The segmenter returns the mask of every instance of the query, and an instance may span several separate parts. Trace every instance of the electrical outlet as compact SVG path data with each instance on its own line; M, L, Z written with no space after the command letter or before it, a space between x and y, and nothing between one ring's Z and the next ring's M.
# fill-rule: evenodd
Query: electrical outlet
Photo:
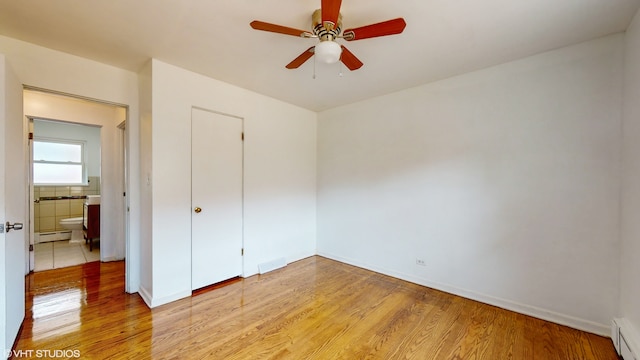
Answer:
M420 266L426 266L425 261L422 259L416 259L416 264Z

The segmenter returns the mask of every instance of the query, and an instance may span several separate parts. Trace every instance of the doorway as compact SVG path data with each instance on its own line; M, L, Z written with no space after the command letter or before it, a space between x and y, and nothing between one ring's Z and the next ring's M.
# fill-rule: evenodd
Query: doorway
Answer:
M24 89L24 115L36 122L34 129L34 140L84 142L87 153L94 152L91 156L87 154L83 184L62 184L58 186L47 184L30 182L31 191L30 232L30 270L41 270L73 265L73 256L63 247L68 247L70 239L65 241L65 237L72 236L73 231L65 230L60 223L62 219L84 218L85 208L84 203L89 200L95 204L97 195L100 209L97 224L99 236L93 243L96 249L82 253L79 246L74 250L76 259L80 257L87 261L112 261L124 259L126 240L125 225L127 221L124 204L124 163L122 157L122 130L117 127L126 120L127 108L123 106L35 89ZM52 263L38 263L35 252L42 243L48 243L44 252L53 252ZM77 133L93 133L93 140L83 139ZM84 236L80 235L82 239L78 245L85 245ZM60 248L58 252L60 256L56 260L56 245ZM47 128L46 132L38 131L39 125L41 129ZM80 231L84 230L84 219ZM73 129L80 129L74 133Z

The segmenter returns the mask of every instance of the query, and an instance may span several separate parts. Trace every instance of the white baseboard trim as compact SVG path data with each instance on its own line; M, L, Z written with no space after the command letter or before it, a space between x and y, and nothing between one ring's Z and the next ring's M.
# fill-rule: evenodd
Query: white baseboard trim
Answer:
M160 298L152 298L151 303L151 308L157 307L177 300L189 297L192 295L192 290L187 290L189 291L185 291L167 296Z
M287 266L287 262L285 258L279 258L264 263L258 264L258 270L259 274L264 274L271 271L282 268L286 266Z
M607 337L611 337L611 326L597 323L533 306L516 302L487 295L449 285L431 281L430 280L364 263L332 254L318 251L318 255L355 266L414 283L420 285L438 290L501 308L566 326Z
M101 262L110 262L126 260L124 258L112 257L106 257L103 259L101 259Z
M640 333L631 323L628 319L624 318L618 318L614 320L615 324L619 327L619 340L618 346L615 348L620 352L623 347L622 342L626 343L628 348L631 352L632 359L628 359L625 357L622 359L627 360L640 359ZM614 338L614 344L616 341ZM619 355L625 355L624 353Z
M150 294L147 289L142 286L140 286L138 290L138 293L149 308L151 308L151 300L152 298Z
M287 264L290 264L307 258L312 257L316 255L315 251L311 252L302 252L295 254L296 255L286 257Z
M151 295L147 289L140 285L138 293L142 298L149 308L153 308L184 298L192 296L192 291L186 291L174 294L160 298L155 298Z

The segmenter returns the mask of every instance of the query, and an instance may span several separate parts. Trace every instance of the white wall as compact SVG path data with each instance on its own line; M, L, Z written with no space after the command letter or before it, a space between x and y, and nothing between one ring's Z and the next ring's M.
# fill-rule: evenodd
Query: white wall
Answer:
M129 170L127 174L131 186L128 193L130 228L130 241L131 253L127 262L128 273L127 282L127 292L137 292L139 282L139 244L140 203L139 186L140 182L139 171L139 131L137 74L90 60L49 49L6 37L0 35L0 53L5 55L23 84L35 87L102 100L128 106L128 126Z
M124 120L124 112L122 108L34 91L24 91L24 114L31 117L60 120L96 126L100 128L100 186L101 192L100 257L102 261L122 260L125 256L124 227L124 207L122 202L123 182L122 165L119 161L118 137L121 131L116 126Z
M315 254L316 182L316 113L157 61L152 60L152 126L143 126L144 131L150 131L152 160L150 180L152 199L145 205L150 205L153 216L151 235L143 234L143 238L151 238L152 268L143 270L152 277L151 289L144 288L141 292L152 307L191 294L191 242L190 238L191 204L191 108L195 106L243 118L245 130L244 159L244 276L256 275L258 264L280 258L293 261Z
M34 120L34 136L48 138L81 141L85 141L86 162L87 172L88 176L100 176L100 128L98 127L42 120Z
M621 272L620 314L627 322L628 326L625 338L634 344L636 353L640 355L640 209L640 11L635 17L625 36L625 56L624 87L623 118L624 139L623 143L622 212L622 243L620 267Z
M620 119L622 48L623 35L615 35L320 113L318 123L318 252L322 255L440 289L598 333L609 334L608 324L617 310L619 245ZM425 261L426 266L415 265L417 257Z

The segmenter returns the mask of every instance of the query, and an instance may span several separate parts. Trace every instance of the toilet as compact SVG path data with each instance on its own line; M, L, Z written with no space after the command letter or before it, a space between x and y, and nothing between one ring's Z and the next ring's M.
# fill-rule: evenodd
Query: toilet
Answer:
M59 223L64 229L71 230L71 236L70 243L80 243L84 242L83 229L83 217L76 217L70 218L61 219Z

